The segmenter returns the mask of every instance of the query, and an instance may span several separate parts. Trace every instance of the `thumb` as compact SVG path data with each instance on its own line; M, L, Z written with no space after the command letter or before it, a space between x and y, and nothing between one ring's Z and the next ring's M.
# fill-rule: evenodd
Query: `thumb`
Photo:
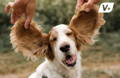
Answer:
M30 22L31 24L32 17L27 17L24 25L25 29L28 29L30 26Z
M35 0L30 0L26 7L26 13L25 14L27 18L25 22L25 29L28 29L30 26L31 21L35 13Z

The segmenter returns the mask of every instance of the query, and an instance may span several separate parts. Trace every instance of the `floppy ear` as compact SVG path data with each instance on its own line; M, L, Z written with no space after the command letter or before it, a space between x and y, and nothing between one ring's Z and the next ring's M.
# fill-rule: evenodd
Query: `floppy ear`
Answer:
M16 50L14 51L20 52L24 53L22 54L29 57L34 58L37 56L45 56L48 51L49 47L48 45L49 45L48 39L49 39L47 34L43 33L42 32L41 30L36 23L32 21L30 25L30 28L29 29L25 29L24 26L25 19L20 19L20 21L19 19L11 29L10 38L10 39L14 49Z
M70 22L70 26L69 24L70 27L75 33L77 41L77 43L80 47L81 44L90 44L95 40L93 40L96 34L98 34L98 31L100 28L105 22L103 18L103 14L98 13L98 6L96 5L94 5L92 9L88 12L86 10L86 3L82 6L81 7L77 12L76 10L76 13L72 18Z

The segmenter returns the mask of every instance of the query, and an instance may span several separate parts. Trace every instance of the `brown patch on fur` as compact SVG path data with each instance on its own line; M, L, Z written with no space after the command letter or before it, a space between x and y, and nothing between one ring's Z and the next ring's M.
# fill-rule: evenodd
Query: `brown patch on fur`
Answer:
M50 34L50 36L49 40L51 45L54 45L57 40L58 34L58 32L53 29L52 29L49 34Z
M47 59L52 61L53 60L55 56L54 57L54 53L50 44L48 46L48 51L46 55L46 57L49 58Z
M54 58L54 50L53 50L55 46L57 39L58 33L54 30L52 29L49 33L49 48L51 49L52 53L50 55L48 52L49 57L47 58Z
M98 7L97 5L93 5L95 6L88 12L85 11L86 4L84 4L79 10L79 12L78 10L74 16L73 16L70 22L70 27L74 32L76 37L77 47L81 48L80 47L80 46L85 44L89 44L93 43L94 39L94 38L98 33L98 31L100 28L105 22L103 18L103 14L99 13L98 12Z
M30 57L31 58L35 58L37 56L46 56L50 59L51 59L52 61L53 57L51 57L51 51L49 45L49 38L48 34L42 33L42 31L35 22L32 21L30 25L31 25L29 29L25 29L24 26L25 19L19 19L11 29L10 38L12 44L14 49L16 50L14 51L21 52L22 52L24 56Z

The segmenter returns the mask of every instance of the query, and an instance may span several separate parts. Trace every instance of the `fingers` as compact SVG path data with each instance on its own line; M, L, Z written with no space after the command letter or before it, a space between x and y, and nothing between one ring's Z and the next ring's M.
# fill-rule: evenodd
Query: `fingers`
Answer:
M25 29L28 29L30 26L30 22L31 24L32 17L28 17L26 20L24 25Z
M78 5L82 5L84 2L84 0L77 0Z
M18 9L14 8L15 6L15 2L9 2L5 8L6 9L4 9L6 13L11 13L11 23L14 24L16 22L20 15L19 16L19 12L18 14L16 10Z
M14 24L15 24L16 21L24 14L26 18L26 20L24 26L27 30L28 29L30 25L30 24L35 12L35 1L37 0L15 0L15 2L9 2L7 6L5 7L5 11L6 13L10 12L11 14L11 23ZM12 12L11 10L12 8Z
M14 2L9 2L5 7L4 11L7 13L11 12L12 8L14 4Z
M76 10L80 8L81 6L82 4L83 6L84 0L77 0L76 9Z
M24 15L22 13L18 13L16 10L12 12L11 17L11 23L14 24L15 24L15 23L20 17L20 16Z
M76 11L78 11L81 6L85 3L86 3L86 10L87 12L90 11L94 4L96 4L101 0L77 0Z
M87 5L87 9L85 10L89 11L93 8L94 4L96 4L101 0L88 0Z
M4 11L7 13L11 13L11 23L14 24L15 22L15 18L16 14L13 8L14 4L14 2L9 2L5 7Z
M9 13L11 8L11 7L12 6L9 5L5 6L5 10L4 8L5 13Z
M35 0L30 0L30 2L28 4L26 8L26 15L25 28L28 29L30 25L32 19L35 13Z
M89 12L92 8L94 4L94 1L96 0L88 0L86 8L86 11Z
M14 18L14 14L11 14L11 24L14 24L15 22Z

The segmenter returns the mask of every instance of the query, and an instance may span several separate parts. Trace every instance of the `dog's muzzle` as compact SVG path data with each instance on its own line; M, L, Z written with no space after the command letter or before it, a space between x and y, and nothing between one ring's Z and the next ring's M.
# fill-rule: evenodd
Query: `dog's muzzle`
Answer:
M76 64L77 56L75 55L66 55L64 60L63 61L64 64L70 67L72 67Z

